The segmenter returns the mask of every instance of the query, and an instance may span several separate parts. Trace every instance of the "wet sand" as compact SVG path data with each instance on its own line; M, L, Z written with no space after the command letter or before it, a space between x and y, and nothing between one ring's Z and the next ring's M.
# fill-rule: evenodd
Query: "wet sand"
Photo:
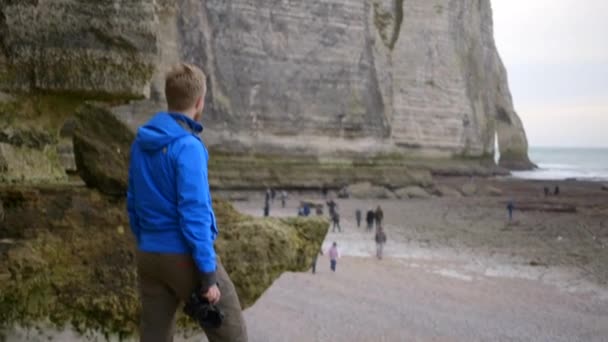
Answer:
M608 230L606 226L608 198L603 192L594 190L595 184L563 183L560 198L543 199L542 183L490 181L505 192L500 197L434 198L426 200L338 200L344 232L328 234L324 244L325 250L334 241L338 242L343 258L339 261L337 274L330 273L328 258L319 256L318 275L285 273L246 314L252 341L608 341ZM383 207L388 238L384 260L376 260L372 234L356 227L353 214L357 207L363 210L379 204ZM577 205L578 213L528 212L516 211L514 223L508 223L505 205L512 198L516 203L526 200L568 202ZM272 216L287 216L295 214L300 199L315 197L315 194L294 195L283 210L277 202L271 211ZM248 201L234 203L239 210L259 217L263 200L256 195Z

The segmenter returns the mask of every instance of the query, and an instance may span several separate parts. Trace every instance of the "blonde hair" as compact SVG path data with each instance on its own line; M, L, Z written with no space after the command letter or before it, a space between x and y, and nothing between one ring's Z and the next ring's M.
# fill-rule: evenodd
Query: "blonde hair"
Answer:
M203 71L195 65L184 63L180 63L173 66L167 74L165 80L165 94L169 110L184 111L189 109L195 106L197 99L201 96L205 97L206 89L206 77Z

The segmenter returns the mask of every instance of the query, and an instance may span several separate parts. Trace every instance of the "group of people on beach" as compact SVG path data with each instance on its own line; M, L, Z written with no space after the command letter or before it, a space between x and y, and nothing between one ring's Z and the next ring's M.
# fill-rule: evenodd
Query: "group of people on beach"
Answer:
M384 213L381 207L377 206L375 210L370 207L366 213L366 231L371 232L375 228L375 234L374 239L376 243L376 257L382 260L384 247L387 241L387 237L382 225L384 217ZM329 199L326 203L332 224L332 232L339 231L337 232L342 232L340 224L340 217L338 205L333 199ZM332 272L336 271L337 264L340 254L337 243L335 240L327 251L330 261L330 268ZM357 228L361 228L362 218L362 213L361 209L356 209L355 213L355 217L357 224ZM313 258L312 267L312 274L316 273L316 266L318 255ZM323 250L318 253L324 255Z
M265 193L264 212L264 216L267 217L270 215L271 203L274 203L277 193L277 191L273 188L267 188ZM287 196L287 191L283 190L279 192L279 194L282 208L285 208L286 204Z

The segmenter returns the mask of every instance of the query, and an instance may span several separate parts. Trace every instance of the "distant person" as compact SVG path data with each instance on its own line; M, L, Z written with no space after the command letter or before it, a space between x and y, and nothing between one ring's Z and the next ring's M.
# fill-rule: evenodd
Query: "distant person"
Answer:
M270 193L271 201L274 202L276 195L276 190L273 188L271 188Z
M513 218L513 216L514 204L512 200L508 202L507 206L509 221L511 222Z
M340 254L336 242L333 242L332 246L329 250L328 254L330 259L330 269L334 272L336 271L337 261L340 257Z
M375 219L376 227L377 229L382 226L383 216L383 212L380 206L378 206L375 212Z
M555 197L556 196L560 195L560 188L559 186L555 186L554 193Z
M322 216L323 214L323 206L321 205L316 205L315 207L316 215L318 216Z
M268 203L270 202L271 196L271 192L269 188L266 189L265 198L265 202Z
M357 228L361 227L360 226L361 221L362 217L362 213L360 209L356 209L355 216L356 216Z
M280 196L281 200L282 208L285 208L287 196L287 192L284 190L282 190Z
M373 228L374 223L375 219L375 215L374 211L370 208L367 212L366 217L367 227L367 231L371 231Z
M328 205L329 213L330 217L333 217L333 215L335 212L337 207L337 203L332 199L330 199L330 200L326 202L327 207Z
M268 217L270 212L270 206L268 202L266 202L264 206L264 217Z
M326 186L324 185L323 184L322 190L322 194L324 198L327 198L328 192L328 190Z
M549 187L545 186L544 189L544 193L545 197L548 197L550 195L550 191Z
M336 211L332 217L332 224L333 222L332 232L335 232L336 227L337 227L339 232L341 232L340 221L340 216L338 212Z
M305 202L303 209L304 216L308 217L310 214L310 206L306 203Z
M376 234L375 235L375 239L377 250L377 257L378 259L382 259L383 255L383 247L387 240L387 238L383 228L380 226L377 230Z

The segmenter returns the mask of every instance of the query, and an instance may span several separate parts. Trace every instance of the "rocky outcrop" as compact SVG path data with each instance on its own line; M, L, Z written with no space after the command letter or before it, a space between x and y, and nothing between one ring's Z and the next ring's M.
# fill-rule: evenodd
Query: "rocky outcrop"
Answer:
M396 190L395 193L396 194L398 198L403 199L427 199L431 197L431 196L428 192L423 189L419 187L413 186L409 186L411 187L407 187Z
M490 196L498 197L503 195L503 191L500 189L496 187L491 186L487 185L483 190L483 194Z
M362 183L352 184L346 188L346 193L348 193L350 197L360 199L391 199L396 197L391 191L384 187L380 186L374 185L368 182L364 182Z
M341 175L337 164L353 165L357 160L389 156L398 160L471 158L490 162L494 151L494 138L498 135L502 166L520 169L532 166L527 157L527 142L522 125L513 108L505 71L494 44L490 1L352 0L270 1L234 0L137 0L129 2L62 0L58 1L0 1L0 90L31 93L78 94L81 99L99 99L120 105L114 109L126 123L135 126L145 121L152 112L163 107L163 75L170 64L182 59L202 66L209 75L205 139L212 152L231 157L230 164L249 171L247 158L265 156L305 163L312 159L317 171L329 166L334 175ZM227 183L236 188L239 178L282 184L282 180L264 175L272 172L271 165L262 165L263 169L239 175ZM298 185L314 183L314 172ZM136 97L144 100L125 103ZM362 170L356 174L370 177Z
M48 1L10 1L2 0L0 6L0 89L31 91L36 90L85 94L92 96L108 95L129 98L142 98L149 94L150 80L155 69L157 52L157 9L154 1L143 0L135 1L90 1L70 0Z
M472 183L466 183L461 186L461 191L463 195L468 197L473 196L477 194L479 190L476 184Z
M73 143L75 160L78 172L81 177L89 187L96 188L104 194L123 196L126 192L128 181L128 174L130 146L134 138L133 132L122 122L115 117L109 109L100 105L86 104L77 110L73 134Z
M129 229L124 200L114 197L107 197L94 190L69 186L0 188L0 200L4 203L5 217L0 229L0 335L18 325L34 329L38 326L45 327L50 323L58 330L70 326L80 333L95 331L124 338L137 330L138 302L134 254L135 248ZM234 283L244 308L250 306L279 275L286 271L303 271L309 268L313 256L317 254L329 226L324 218L256 219L238 214L227 202L215 201L214 206L221 233L215 246ZM189 321L181 317L179 325L186 329Z
M439 185L435 190L436 195L441 196L439 197L457 198L462 197L462 195L459 191L448 186L443 186Z

